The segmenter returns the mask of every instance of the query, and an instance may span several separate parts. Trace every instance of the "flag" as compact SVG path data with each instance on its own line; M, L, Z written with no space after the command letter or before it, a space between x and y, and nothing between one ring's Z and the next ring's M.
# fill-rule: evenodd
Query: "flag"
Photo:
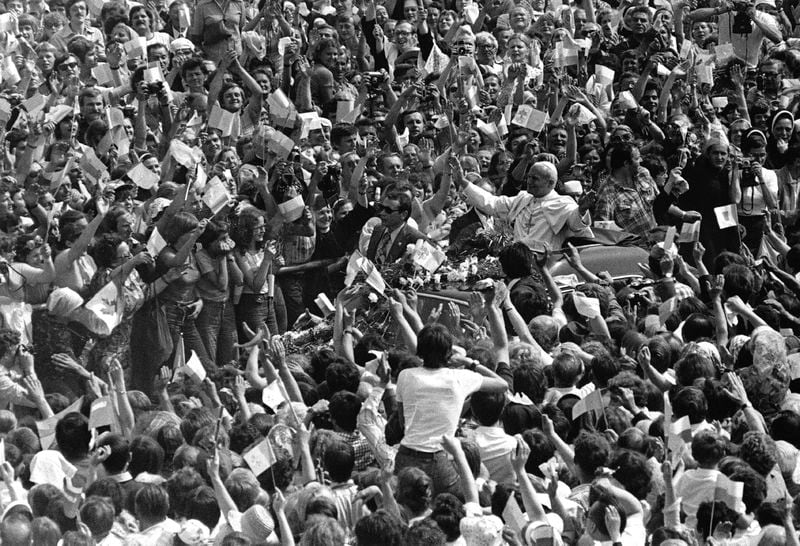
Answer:
M49 449L55 441L55 431L58 421L70 413L79 412L83 403L83 395L76 400L76 401L60 412L47 419L36 422L37 430L39 434L40 442L43 450Z
M676 230L675 226L669 226L665 235L663 245L663 249L665 253L669 254L674 242L676 234Z
M84 152L84 154L80 161L79 165L85 176L85 177L96 185L103 179L104 175L108 173L106 166L97 156L93 148L87 147Z
M277 460L269 439L265 438L250 450L243 454L244 458L254 475L258 476L262 473L270 468Z
M574 420L585 413L591 411L600 412L604 412L604 405L602 395L599 389L590 393L584 398L578 401L572 408L572 419Z
M147 190L152 189L157 186L160 180L159 176L141 163L137 163L134 167L127 172L127 177L140 188Z
M517 502L514 494L510 494L508 498L505 508L503 509L502 516L504 522L521 535L528 522L524 513Z
M88 425L90 430L112 425L114 421L114 411L109 396L104 396L93 401L91 406Z
M277 130L271 136L268 142L268 151L275 153L278 158L283 160L287 159L289 155L292 151L295 145L293 140Z
M351 255L348 261L346 269L346 275L345 279L344 284L348 287L352 285L360 269L359 264L359 260L364 256L356 249Z
M699 220L693 223L682 223L681 231L678 237L678 243L691 243L699 241L700 229L701 220Z
M447 65L449 61L449 57L442 52L438 46L434 43L430 53L424 65L423 70L426 75L435 74L440 74Z
M200 384L207 377L207 373L199 358L194 350L192 350L190 358L186 362L183 370L192 377Z
M124 311L124 302L116 282L112 280L103 287L90 301L85 304L85 308L90 311L97 321L93 321L87 326L94 332L102 336L108 336L120 323L122 319Z
M725 229L738 226L738 217L735 203L713 208L720 229Z
M25 109L31 119L35 119L38 113L42 111L46 104L46 99L41 93L37 93L21 103Z
M366 284L376 291L379 295L383 295L386 289L386 284L375 264L365 257L358 259L358 267L366 276Z
M167 242L163 238L156 227L151 234L146 246L146 249L151 256L155 258L160 254L161 250L167 246Z
M669 441L670 447L675 446L679 449L681 445L691 443L692 439L692 433L690 421L688 416L684 416L669 424Z
M573 292L573 302L578 313L587 318L591 319L601 315L600 304L599 299L586 296L581 293L576 291L577 292Z
M614 80L615 72L614 70L608 67L601 65L597 64L595 67L595 71L596 81L604 86L612 84Z
M99 64L91 69L92 77L94 77L98 84L102 86L113 85L114 81L113 71L111 69L109 63L97 63Z
M444 261L446 257L444 253L440 249L435 247L421 238L416 243L412 256L412 262L416 265L432 273L438 269Z
M231 199L226 187L219 178L216 176L206 183L202 199L203 203L205 203L212 212L215 215L225 207Z
M715 486L714 497L714 501L723 501L727 506L733 510L737 510L741 509L743 494L744 483L733 481L723 474L719 473Z
M302 216L305 205L301 195L298 195L286 201L278 204L278 209L283 217L283 221L287 223L294 222Z
M277 409L285 400L281 391L279 382L281 381L279 377L264 388L262 392L262 400L263 404L270 408L275 413L277 413Z
M515 115L513 118L511 123L531 130L539 133L544 127L547 122L549 117L546 112L535 109L532 106L525 104L519 106Z
M222 108L217 105L214 105L208 119L207 127L216 129L220 131L222 137L226 137L231 136L237 139L240 132L239 122L240 123L239 116Z

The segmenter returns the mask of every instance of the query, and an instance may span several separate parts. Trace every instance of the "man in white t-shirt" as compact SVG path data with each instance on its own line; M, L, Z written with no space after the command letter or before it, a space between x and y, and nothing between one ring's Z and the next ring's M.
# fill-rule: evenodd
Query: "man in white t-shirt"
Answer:
M471 360L465 362L472 370L448 368L453 340L449 331L442 324L431 324L421 329L417 341L417 354L423 361L422 367L403 370L398 376L397 387L398 412L404 428L404 434L395 461L395 473L408 466L415 466L426 472L433 482L434 495L444 492L458 492L458 475L441 445L441 437L455 433L464 403L467 397L476 391L504 393L508 388L507 383L492 371Z

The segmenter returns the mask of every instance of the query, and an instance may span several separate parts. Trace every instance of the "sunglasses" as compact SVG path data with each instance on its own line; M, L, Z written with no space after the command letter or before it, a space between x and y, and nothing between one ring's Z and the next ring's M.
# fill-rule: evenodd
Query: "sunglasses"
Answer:
M391 214L397 212L401 209L395 209L382 204L378 204L378 210L381 211Z

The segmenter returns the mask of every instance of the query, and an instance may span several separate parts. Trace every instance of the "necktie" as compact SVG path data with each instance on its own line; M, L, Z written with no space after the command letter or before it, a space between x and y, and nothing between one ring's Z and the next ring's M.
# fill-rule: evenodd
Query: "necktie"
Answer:
M376 263L382 264L386 261L390 245L391 235L388 229L385 229L378 244L376 251Z

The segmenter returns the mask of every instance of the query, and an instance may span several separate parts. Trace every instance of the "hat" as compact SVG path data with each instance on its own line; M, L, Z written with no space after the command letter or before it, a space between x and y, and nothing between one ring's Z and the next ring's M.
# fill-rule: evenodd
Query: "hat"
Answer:
M173 53L186 49L193 51L195 50L194 44L190 40L181 37L174 40L170 43L170 51Z
M190 519L181 523L181 527L178 536L183 543L190 545L206 544L210 537L210 531L203 523L195 519Z
M84 301L79 294L69 288L63 287L55 290L48 296L47 305L48 312L54 315L66 317L83 305Z
M767 5L772 7L773 8L777 9L775 0L757 0L755 6L757 7L760 5Z
M265 507L261 505L253 505L242 514L240 522L242 533L252 540L258 543L262 542L274 531L275 525L270 515Z
M502 520L496 516L493 515L489 516L465 517L460 522L460 528L461 534L467 546L499 546L503 544L502 533L504 525Z
M583 195L583 187L580 181L576 180L571 180L563 183L563 187L564 191L567 195Z
M563 543L560 535L553 527L549 522L536 521L527 525L523 533L523 543L527 546L535 546L538 544L551 544L554 546L561 546Z

